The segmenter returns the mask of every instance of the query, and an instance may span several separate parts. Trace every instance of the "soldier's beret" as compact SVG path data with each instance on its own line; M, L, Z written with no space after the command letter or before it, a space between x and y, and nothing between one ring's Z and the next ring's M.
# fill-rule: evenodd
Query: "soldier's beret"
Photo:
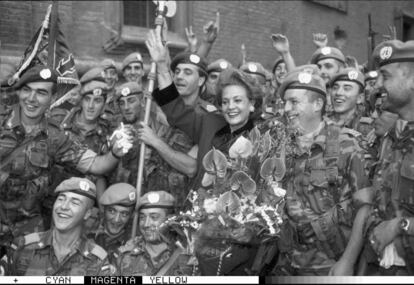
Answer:
M363 87L365 86L365 78L362 72L359 71L354 68L345 68L340 72L335 75L332 79L330 83L331 87L337 81L348 81L355 82L359 84Z
M67 192L73 192L77 194L85 196L93 200L97 199L96 198L96 187L94 183L89 180L85 178L73 177L70 178L66 180L65 180L59 184L56 188L54 192L56 193Z
M46 66L41 65L37 65L29 69L20 77L19 81L15 84L14 88L16 89L20 88L26 84L28 83L35 82L51 82L56 84L57 82L57 76L58 78L56 71Z
M116 70L116 65L114 61L114 60L107 58L103 60L102 60L100 64L100 68L101 66L103 70L104 70L112 68Z
M165 191L151 191L143 195L140 199L139 205L139 209L154 208L174 208L175 200L173 196L169 193Z
M366 73L365 74L365 82L371 80L376 80L378 77L378 72L375 70L371 71L370 71Z
M266 73L267 73L264 67L258 62L247 62L241 66L240 69L242 71L251 74L256 74L262 76L266 79L267 79Z
M220 72L228 68L232 67L232 64L228 61L225 59L219 59L214 61L208 65L207 70L208 73L213 72Z
M275 71L277 67L280 63L284 63L284 59L282 57L278 57L275 62L272 69L272 73L275 73Z
M386 65L391 63L400 62L414 62L414 41L410 41L404 42L397 40L386 41L381 43L377 45L373 52L373 58L376 64L380 66Z
M87 94L101 95L105 97L106 97L108 91L108 87L106 83L99 81L92 80L83 85L80 92L80 95L83 96Z
M125 57L122 63L122 71L130 64L134 62L137 62L143 64L143 62L142 55L138 52L134 52Z
M345 57L341 51L337 48L333 47L324 47L317 49L312 56L310 62L312 64L316 64L321 60L329 58L332 58L337 60L343 63L345 63Z
M188 52L183 52L178 54L172 59L172 61L170 67L173 72L176 69L177 65L182 63L191 64L198 66L206 75L207 73L207 61L205 58L198 55L194 53Z
M316 65L303 65L296 68L287 74L282 83L278 91L282 99L284 98L284 94L287 89L304 89L313 91L318 93L326 97L326 86L324 80L320 76L320 71Z
M142 87L136 82L127 82L121 85L116 88L116 93L115 95L117 100L122 97L124 97L132 95L139 95L143 93Z
M80 83L83 84L93 80L98 81L105 82L104 75L104 71L102 67L98 66L99 67L94 67L88 70L80 79Z
M130 206L135 205L136 201L136 191L135 187L129 184L125 183L116 183L107 188L101 197L99 201L100 205L117 205Z

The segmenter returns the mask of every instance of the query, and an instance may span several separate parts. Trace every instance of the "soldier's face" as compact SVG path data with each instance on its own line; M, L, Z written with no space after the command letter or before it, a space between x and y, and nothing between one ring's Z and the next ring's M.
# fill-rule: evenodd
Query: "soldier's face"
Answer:
M206 87L209 94L213 95L217 95L217 85L220 73L221 72L216 71L212 71L208 74L208 78L206 83Z
M84 220L87 220L91 213L90 209L91 205L91 200L87 197L71 192L60 192L54 204L53 209L53 219L55 227L58 231L63 232L69 232L78 227L82 226Z
M124 68L123 73L124 78L129 82L136 82L140 81L140 80L144 74L144 71L141 63L137 62L132 62Z
M101 95L88 94L84 96L83 97L81 102L82 112L81 110L81 115L86 122L95 122L97 119L101 114L104 108L105 104L105 98Z
M249 118L250 114L252 108L254 103L248 98L247 90L243 87L238 85L229 85L224 88L222 92L222 101L221 106L224 117L228 124L229 124L232 131L236 130L245 125Z
M394 124L398 118L397 114L386 111L383 111L379 116L379 117L375 119L374 126L375 130L375 134L380 137L384 135Z
M110 89L114 88L114 87L118 80L118 76L117 71L113 68L107 68L104 72L104 77L105 81Z
M141 110L141 105L140 98L136 95L132 95L130 96L122 96L119 100L119 106L125 123L134 123L139 119Z
M131 216L132 212L132 208L119 205L107 205L109 206L105 206L104 213L104 224L106 229L110 234L114 235L118 234L124 229L128 222Z
M148 209L141 209L139 216L139 228L142 235L145 241L149 243L154 243L156 244L161 242L161 236L160 238L159 228L162 223L167 220L167 210L162 208L150 208Z
M326 58L328 59L323 59L317 62L317 64L320 70L321 74L321 76L325 82L327 84L334 76L336 74L341 70L341 66L339 62L336 60L332 58Z
M319 110L316 105L316 101L312 102L309 101L309 95L307 95L307 90L301 89L289 89L285 91L284 99L285 103L284 111L289 123L292 127L301 131L306 131L310 128L308 126L318 118L320 118Z
M20 106L22 111L22 115L25 119L34 123L38 123L43 116L46 111L49 107L52 99L52 94L53 82L32 82L25 85L18 91L19 99Z
M278 64L275 70L274 76L275 74L276 82L279 84L281 84L282 81L285 77L287 73L286 66L287 65L283 62L282 62Z
M181 63L176 66L174 73L173 80L178 92L182 96L189 96L194 94L198 92L199 88L204 84L205 78L199 76L198 67L192 64Z
M379 76L376 83L375 87L379 88L380 92L387 92L382 108L391 112L396 113L403 108L408 105L412 99L412 78L411 80L412 75L407 66L403 64L393 63L382 66L380 69Z
M358 84L354 82L348 81L336 81L332 87L331 96L331 102L335 113L340 114L348 113L355 109L357 105L363 102L363 98L360 92L360 88Z

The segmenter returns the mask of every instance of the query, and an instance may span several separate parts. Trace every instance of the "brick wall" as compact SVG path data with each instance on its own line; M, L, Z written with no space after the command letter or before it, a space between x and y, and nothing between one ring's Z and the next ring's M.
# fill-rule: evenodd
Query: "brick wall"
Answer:
M272 47L270 37L271 33L282 33L287 35L290 41L292 53L298 64L306 63L315 48L312 42L312 32L327 32L331 45L333 45L333 29L338 25L348 33L349 39L343 53L354 55L361 63L365 61L367 53L366 42L368 25L367 14L371 11L373 28L381 35L387 33L387 25L393 24L395 12L398 8L414 15L414 1L348 1L346 13L309 1L192 1L191 7L190 23L198 36L202 36L202 27L207 21L215 19L215 13L218 9L221 14L221 31L209 57L210 61L224 56L237 66L240 61L240 47L242 43L246 44L248 59L261 62L266 68L271 68L274 60L277 55ZM109 55L101 47L109 39L110 34L104 23L108 18L108 10L104 9L111 2L95 1L59 1L59 9L61 18L63 22L63 30L74 53L82 73L88 67L98 62L105 57L112 57L120 64L125 54ZM2 43L0 54L2 65L9 64L15 65L43 18L50 1L0 1L0 39ZM145 46L129 46L126 53L136 49L146 52Z

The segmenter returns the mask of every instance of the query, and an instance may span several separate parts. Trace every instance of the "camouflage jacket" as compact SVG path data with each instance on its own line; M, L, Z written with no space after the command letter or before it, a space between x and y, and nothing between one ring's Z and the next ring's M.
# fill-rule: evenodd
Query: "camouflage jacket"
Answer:
M116 273L116 268L108 262L107 252L99 246L84 237L82 237L77 241L69 254L59 263L53 248L53 233L50 229L49 231L29 234L16 240L16 247L10 267L10 275L26 275L31 276L54 275L73 275L77 276L88 275L112 275Z
M113 260L113 255L117 250L117 249L126 243L131 233L124 228L119 234L115 235L111 235L107 232L101 223L98 228L94 230L87 234L87 237L92 240L98 245L100 246L108 252L108 257L111 263L115 264L115 260Z
M355 131L344 128L340 128L325 120L319 133L314 136L309 150L304 150L286 158L287 171L283 181L283 186L287 190L285 208L288 227L285 232L293 235L284 238L288 246L280 250L288 252L292 265L297 268L326 268L331 266L342 254L348 242L356 208L362 204L370 202L366 195L367 192L371 191L370 184L364 170L365 166L364 152L355 136Z
M373 228L381 222L390 220L396 217L414 217L414 122L406 122L398 119L396 123L386 134L381 144L379 161L375 171L373 182L373 186L375 193L374 200L375 212L369 219L366 224L366 236L368 236ZM399 236L394 240L399 256L403 257L411 274L414 274L414 236L404 234ZM377 256L371 256L375 263Z
M11 224L39 215L41 200L47 193L48 187L50 183L50 170L54 164L60 164L86 172L88 167L81 164L83 155L87 152L87 148L76 141L72 140L62 132L52 120L43 119L36 129L27 135L20 119L20 106L16 104L13 108L5 112L0 111L0 161L4 161L12 156L7 165L3 165L0 174L0 206L4 211L8 219Z
M173 254L176 248L173 244L166 244L165 250L161 251L153 260L145 248L145 242L142 237L138 237L133 240L129 240L125 245L120 247L116 255L117 259L117 267L119 275L124 276L138 275L139 276L152 276L157 274L169 260ZM189 256L181 253L178 258L164 275L169 276L192 275L193 268L187 264Z
M110 134L110 129L109 122L103 119L99 118L97 122L96 128L87 131L83 130L82 126L77 122L76 118L81 112L81 107L75 107L67 114L60 124L61 130L65 131L65 134L72 138L77 140L86 145L98 154L103 154L109 151L107 142L107 138Z

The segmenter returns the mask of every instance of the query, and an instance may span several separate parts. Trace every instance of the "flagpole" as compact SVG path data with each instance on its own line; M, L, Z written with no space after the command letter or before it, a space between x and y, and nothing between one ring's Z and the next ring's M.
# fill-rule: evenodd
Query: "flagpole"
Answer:
M58 9L59 5L58 1L54 0L53 0L51 5L52 5L50 20L49 29L49 33L48 54L48 66L53 69L57 68L56 67L56 40L58 31L57 27L58 15Z
M132 228L131 238L134 238L136 236L138 220L138 212L139 202L141 195L142 189L143 171L145 159L145 150L146 146L144 142L140 142L140 150L138 170L137 176L136 193L137 198L136 201L134 214ZM156 63L151 61L151 66L150 71L148 75L149 81L148 87L148 91L143 94L145 94L146 102L144 119L144 123L148 125L151 108L152 94L154 87L156 76ZM164 22L166 3L164 3L168 1L157 1L157 15L155 21L155 32L159 35L161 32L162 26Z
M8 83L10 86L14 84L19 78L21 73L28 67L35 56L37 52L46 28L48 28L52 5L48 5L48 9L43 22L38 36L36 40L36 42L30 55L15 74L10 78L9 79Z

